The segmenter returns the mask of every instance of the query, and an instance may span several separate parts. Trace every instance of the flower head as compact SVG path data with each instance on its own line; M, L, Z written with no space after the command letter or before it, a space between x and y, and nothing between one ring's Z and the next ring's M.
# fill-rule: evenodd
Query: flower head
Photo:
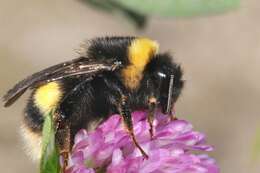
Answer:
M122 117L119 115L113 115L101 125L99 125L95 131L87 133L87 130L80 130L75 137L75 144L71 154L69 167L65 173L92 173L96 172L119 173L185 173L217 173L220 172L213 159L204 154L193 154L192 151L211 151L213 148L205 143L205 135L199 132L193 131L191 124L183 120L170 121L169 117L159 112L157 112L153 122L154 130L154 138L151 140L149 131L150 127L146 119L146 112L142 111L136 111L132 113L134 128L134 132L138 142L148 155L149 159L145 159L140 152L134 145L122 122Z

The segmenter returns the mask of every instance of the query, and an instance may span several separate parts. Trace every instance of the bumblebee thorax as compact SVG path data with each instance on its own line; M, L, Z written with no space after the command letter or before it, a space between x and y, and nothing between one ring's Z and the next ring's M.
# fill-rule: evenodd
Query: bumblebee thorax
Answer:
M124 84L130 89L136 89L139 85L140 81L142 80L144 68L150 61L158 51L159 46L158 46L157 42L151 40L146 38L138 38L134 40L133 40L131 44L128 49L128 58L130 63L126 68L122 70L122 75L124 80Z

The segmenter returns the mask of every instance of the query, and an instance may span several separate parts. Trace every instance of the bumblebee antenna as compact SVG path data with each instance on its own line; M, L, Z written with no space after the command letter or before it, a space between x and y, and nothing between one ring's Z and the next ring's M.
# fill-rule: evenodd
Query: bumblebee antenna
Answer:
M170 78L169 86L168 95L167 107L166 112L168 115L171 111L172 104L171 106L172 101L173 89L174 75L171 75Z

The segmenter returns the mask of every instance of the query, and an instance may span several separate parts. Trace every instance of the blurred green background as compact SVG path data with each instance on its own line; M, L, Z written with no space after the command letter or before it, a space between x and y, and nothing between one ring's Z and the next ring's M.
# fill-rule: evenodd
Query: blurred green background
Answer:
M72 0L12 0L8 1L0 0L0 95L4 94L15 82L39 70L54 64L77 57L74 49L78 48L80 43L86 39L98 36L115 35L135 35L146 36L156 40L160 43L161 51L169 51L173 53L176 60L181 63L185 73L186 86L177 105L177 112L179 117L191 121L196 130L205 132L208 137L208 143L215 145L215 151L209 154L216 159L223 173L260 173L260 160L258 156L260 146L260 117L259 113L260 93L260 83L259 79L260 69L260 24L259 20L260 12L259 8L260 2L256 0L241 1L239 8L236 0L221 0L214 4L214 0L205 6L198 4L204 0L189 1L195 3L190 6L188 0L183 1L175 0L181 6L167 9L170 5L164 6L165 10L152 9L148 6L133 6L133 1L127 1L124 7L128 12L122 11L121 5L116 9L109 7L99 7L98 11L93 3L101 3L101 0L87 2ZM37 165L26 156L19 133L19 128L22 117L22 112L28 93L20 100L11 109L0 108L0 158L1 172L10 173L18 172L23 173L32 173L37 172ZM146 15L155 14L147 18L146 27L140 30L133 24L136 19L142 19L138 26L145 24ZM138 13L131 14L134 9ZM119 0L113 0L113 2L122 2ZM131 23L129 23L129 10ZM140 0L140 4L146 1ZM154 5L161 7L158 3ZM232 8L231 12L226 10ZM106 8L106 12L101 10ZM118 14L123 14L120 18Z

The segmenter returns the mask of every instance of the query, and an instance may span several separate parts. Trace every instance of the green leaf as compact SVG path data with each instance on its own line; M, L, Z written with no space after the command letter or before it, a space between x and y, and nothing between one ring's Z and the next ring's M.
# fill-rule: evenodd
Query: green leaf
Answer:
M59 163L59 156L57 148L55 144L55 133L52 116L52 113L50 113L45 116L45 119L42 132L42 154L40 164L40 173L59 173L60 168Z
M113 5L110 4L110 0L106 1L100 0L79 0L86 3L91 6L93 6L93 7L107 12L111 12L116 9Z
M260 128L258 128L256 132L255 140L252 153L252 157L254 161L258 160L260 155Z
M110 13L117 15L119 15L118 14L123 16L135 25L136 27L141 28L145 26L147 20L146 16L138 12L134 9L131 9L125 6L120 3L113 0L79 0L97 9Z
M112 0L119 3L130 9L131 9L139 13L146 15L168 16L192 16L196 15L215 14L227 11L228 10L233 9L239 6L240 0Z

